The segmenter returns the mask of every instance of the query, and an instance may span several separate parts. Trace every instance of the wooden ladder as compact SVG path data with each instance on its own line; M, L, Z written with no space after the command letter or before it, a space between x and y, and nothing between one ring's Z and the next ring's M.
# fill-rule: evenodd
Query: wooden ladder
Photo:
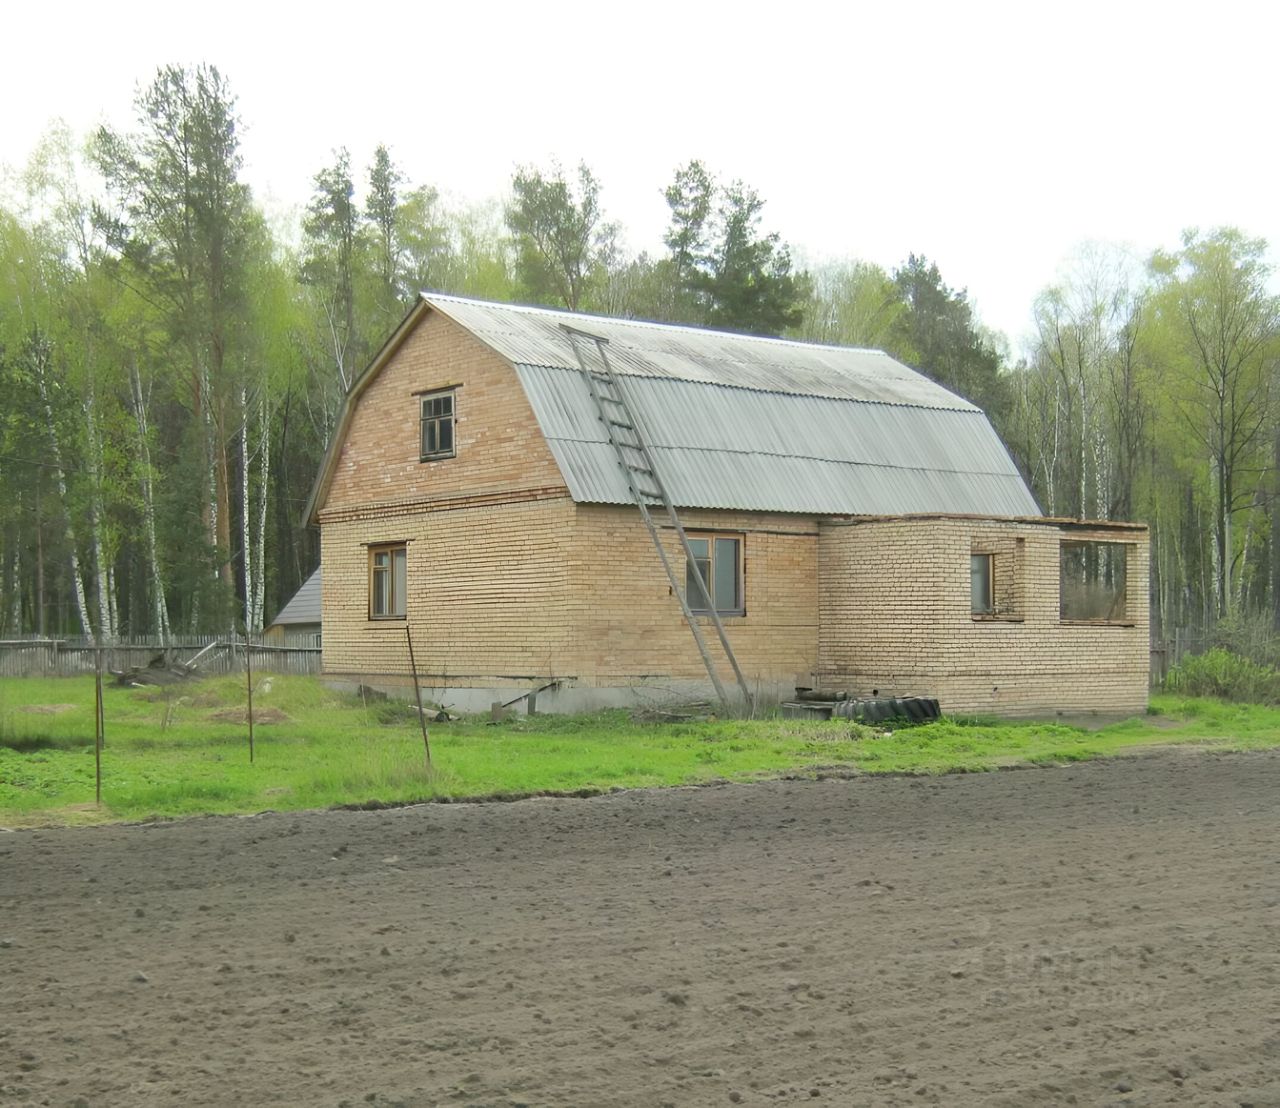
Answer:
M641 433L641 428L607 355L607 338L563 324L559 325L565 331L630 490L688 624L711 681L725 711L731 710L730 698L720 678L697 617L705 615L712 622L725 655L737 679L747 711L754 715L754 700L691 548L687 535L656 466L655 459ZM688 569L688 579L696 582L700 601L706 610L695 614L667 554L649 505L661 506L678 538ZM594 344L600 361L600 369L590 368L578 343L584 340Z

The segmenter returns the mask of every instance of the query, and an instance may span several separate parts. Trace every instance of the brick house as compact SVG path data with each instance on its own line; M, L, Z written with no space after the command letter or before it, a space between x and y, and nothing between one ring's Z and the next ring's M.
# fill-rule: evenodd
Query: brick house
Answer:
M707 674L561 324L601 335L689 537L707 589L689 575L689 593L713 599L742 670L761 697L787 697L796 684L846 688L854 695L936 696L948 713L1141 712L1148 690L1148 537L1144 525L1045 519L982 411L880 352L751 337L425 294L353 386L306 509L322 532L323 673L331 683L408 689L408 626L425 695L470 711L542 686L540 710L565 710L707 694ZM686 572L674 530L666 529L663 546Z

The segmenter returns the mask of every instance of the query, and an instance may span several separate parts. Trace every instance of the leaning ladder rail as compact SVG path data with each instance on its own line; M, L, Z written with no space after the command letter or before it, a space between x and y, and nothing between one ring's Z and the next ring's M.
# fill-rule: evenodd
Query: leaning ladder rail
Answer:
M687 576L696 582L705 611L696 613L709 617L736 678L748 711L754 715L754 703L747 680L740 667L705 581L690 547L687 535L659 473L653 456L641 433L639 424L608 358L606 338L561 323L567 336L627 483L685 617L714 688L724 708L730 709L730 701L698 621L667 554L649 508L649 503L655 501L661 504L678 539L690 571ZM579 346L580 338L595 344L602 368L598 371L589 367Z

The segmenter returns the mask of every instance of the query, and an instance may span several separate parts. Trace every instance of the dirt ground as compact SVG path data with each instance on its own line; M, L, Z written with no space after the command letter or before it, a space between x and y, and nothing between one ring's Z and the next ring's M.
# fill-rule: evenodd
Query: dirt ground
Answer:
M1280 1105L1280 755L1165 754L1103 763L937 779L835 780L628 793L593 799L212 819L165 825L0 834L0 1102L64 1105L719 1105L1115 1104Z

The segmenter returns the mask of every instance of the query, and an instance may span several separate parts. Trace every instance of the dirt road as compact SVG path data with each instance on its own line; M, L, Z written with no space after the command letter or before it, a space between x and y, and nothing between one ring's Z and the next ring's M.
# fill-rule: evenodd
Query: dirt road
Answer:
M1071 767L945 778L802 782L622 794L596 799L201 820L166 826L0 833L0 1103L108 1106L191 1105L435 1105L1115 1104L1280 1105L1280 755L1169 754Z

